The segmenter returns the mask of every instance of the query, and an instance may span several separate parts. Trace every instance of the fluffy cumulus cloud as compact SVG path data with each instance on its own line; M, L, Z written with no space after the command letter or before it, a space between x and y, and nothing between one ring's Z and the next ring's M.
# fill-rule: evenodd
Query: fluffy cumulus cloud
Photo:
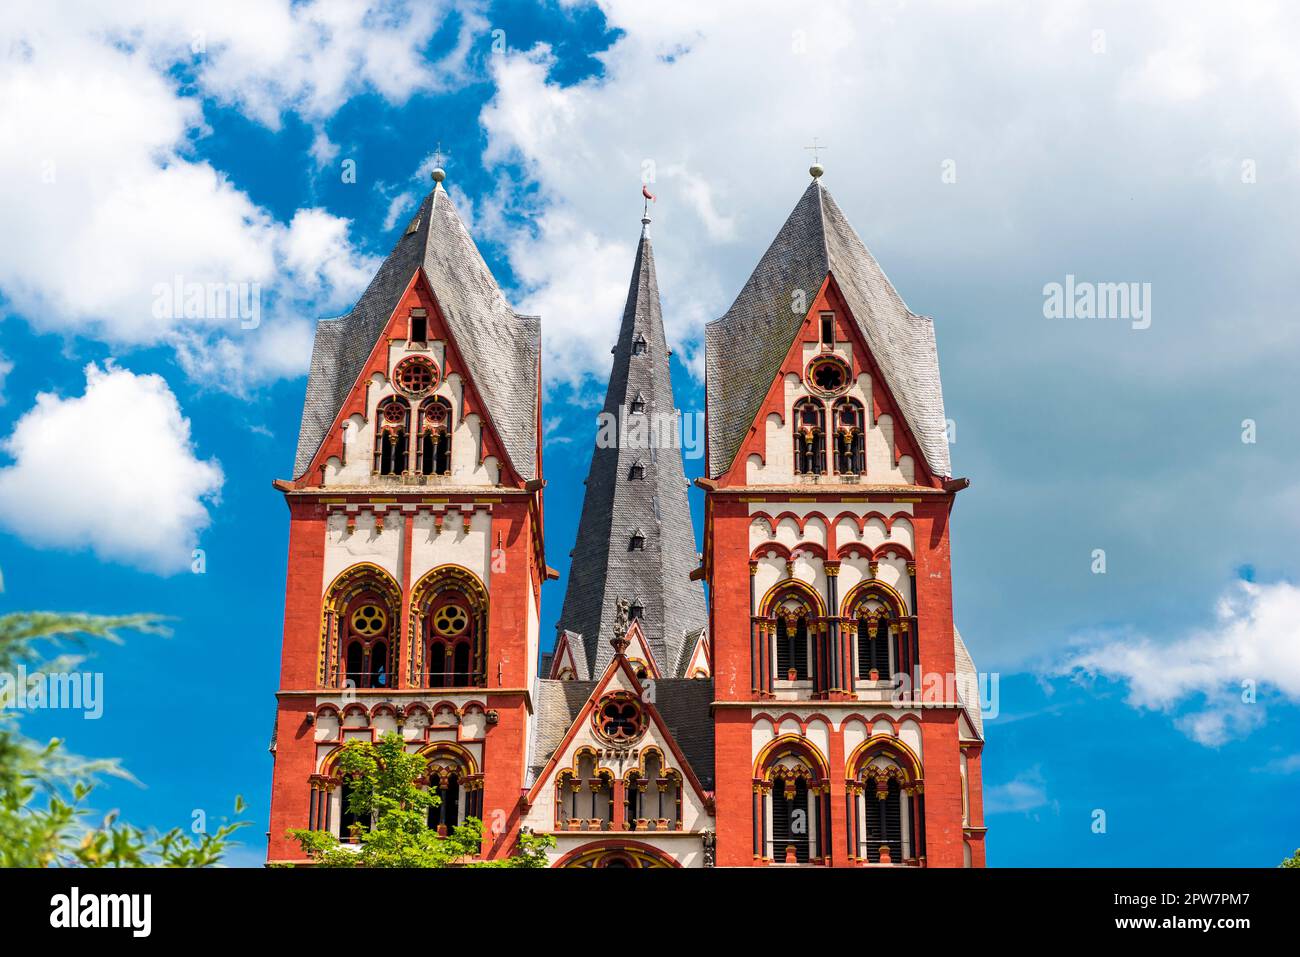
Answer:
M223 484L223 472L216 460L200 460L191 441L190 424L166 382L158 375L137 375L123 368L87 365L84 394L66 398L50 393L38 394L35 406L22 416L0 446L12 462L0 468L0 523L34 546L91 550L99 557L166 575L188 568L201 533L210 522L207 504L215 501Z
M347 221L320 209L299 209L286 223L257 204L221 170L193 157L191 146L206 132L202 101L227 104L274 130L289 110L319 124L348 99L368 91L398 103L418 90L441 90L463 82L468 40L481 25L474 12L442 4L239 3L207 8L141 1L112 4L11 4L0 20L0 201L10 227L0 237L0 288L9 309L41 329L127 346L174 343L188 372L235 391L263 380L304 371L308 349L286 359L279 347L309 341L309 317L349 307L377 264L353 250ZM458 31L451 54L429 63L422 53L436 31L449 24ZM312 152L324 162L334 149L322 131ZM214 299L233 285L240 299ZM177 70L193 74L183 87Z
M1133 707L1175 714L1176 725L1191 738L1206 746L1218 746L1264 724L1268 698L1277 697L1300 705L1300 588L1285 581L1265 584L1240 581L1218 601L1214 623L1169 640L1158 641L1143 635L1098 636L1082 642L1055 668L1056 673L1085 678L1105 677L1128 685L1128 701Z

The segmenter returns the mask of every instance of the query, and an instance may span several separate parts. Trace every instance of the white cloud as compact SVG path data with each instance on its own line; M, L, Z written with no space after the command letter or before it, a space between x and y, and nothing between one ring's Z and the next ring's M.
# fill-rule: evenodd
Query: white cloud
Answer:
M986 788L984 796L984 808L986 814L1010 813L1028 813L1049 804L1045 780L1038 766L1020 773L1009 782Z
M1264 584L1240 581L1218 601L1214 623L1165 642L1138 635L1107 635L1086 640L1053 669L1057 674L1091 678L1099 676L1127 683L1130 706L1170 713L1195 701L1195 709L1175 719L1176 726L1195 741L1212 747L1244 735L1263 724L1266 716L1265 696L1273 692L1294 703L1300 703L1300 588L1287 582Z
M482 25L474 6L449 3L427 5L252 2L227 5L217 17L195 7L140 1L56 9L46 4L11 4L0 17L0 204L13 227L0 234L0 286L8 308L41 329L127 347L172 343L188 371L215 386L239 391L262 380L304 372L310 348L290 356L275 355L272 345L310 341L310 326L318 314L336 314L351 306L378 264L351 247L348 221L319 209L299 210L285 223L257 204L221 171L191 157L192 142L206 134L201 98L231 105L274 130L285 112L294 111L318 126L311 153L323 164L338 153L320 124L349 97L372 91L397 104L418 90L441 91L466 81L469 40ZM179 278L187 284L257 283L264 322L251 330L217 316L158 314L154 290ZM423 52L436 31L449 23L455 32L453 52L438 62L426 62ZM192 73L193 83L182 88L176 68Z
M86 389L82 396L66 398L50 393L38 393L35 406L22 416L0 447L14 462L0 469L0 523L34 546L76 550L88 548L103 560L119 562L166 575L188 567L200 534L211 522L205 503L215 502L223 483L223 472L215 459L199 460L191 439L189 422L164 379L157 375L137 375L123 368L86 366Z
M7 400L4 390L8 375L13 370L14 366L12 361L2 354L0 354L0 405L6 404Z

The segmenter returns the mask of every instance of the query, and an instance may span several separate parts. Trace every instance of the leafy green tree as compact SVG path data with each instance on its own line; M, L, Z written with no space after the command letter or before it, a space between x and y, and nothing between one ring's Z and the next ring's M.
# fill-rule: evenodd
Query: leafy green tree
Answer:
M160 618L150 615L107 616L29 611L0 617L0 674L8 679L0 688L0 867L86 866L91 867L128 867L151 866L196 867L216 865L232 844L233 833L251 822L227 819L215 832L192 837L178 828L163 833L142 830L119 821L115 811L99 818L86 803L102 776L134 780L115 759L86 759L68 752L60 738L41 744L20 734L21 712L13 707L19 664L31 675L74 672L84 662L90 638L121 644L117 631L128 629L146 633L166 634ZM235 816L244 810L243 800L236 798Z
M1297 849L1291 857L1285 859L1280 863L1279 867L1284 868L1295 868L1300 869L1300 849Z
M288 832L317 865L331 867L389 867L434 868L459 866L476 867L547 867L546 849L555 846L554 837L521 834L515 854L495 861L474 861L483 844L483 823L471 817L442 837L428 825L428 812L441 801L435 793L417 784L427 762L422 756L408 752L401 736L391 731L375 743L353 741L345 745L338 758L338 775L350 780L348 812L363 821L372 821L371 827L353 826L354 844L341 844L333 834L324 831L296 829Z

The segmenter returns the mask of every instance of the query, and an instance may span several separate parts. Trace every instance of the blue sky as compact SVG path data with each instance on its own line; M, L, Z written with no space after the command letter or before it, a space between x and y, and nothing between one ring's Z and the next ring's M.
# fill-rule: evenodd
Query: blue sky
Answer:
M145 786L116 782L96 796L131 820L164 828L223 813L237 792L249 799L258 832L238 861L260 862L283 604L287 511L270 480L290 477L313 319L346 311L426 189L434 146L446 152L449 191L515 306L544 316L548 562L565 572L597 408L638 235L642 174L655 177L654 237L679 406L701 409L701 324L723 312L804 187L812 137L825 144L826 183L914 312L935 316L956 472L974 483L959 496L952 529L956 618L980 668L1002 675L984 766L992 865L1272 865L1300 843L1299 645L1297 423L1288 403L1297 355L1294 211L1300 178L1298 24L1283 8L1261 3L1234 17L1209 5L1033 4L823 4L810 13L697 4L435 5L354 12L268 2L226 15L130 4L59 17L38 7L3 15L0 127L21 131L0 144L0 201L11 227L0 241L0 566L0 608L156 612L173 617L172 638L136 636L94 658L107 683L103 719L44 712L24 722L29 734L65 736L79 753L118 756ZM187 280L259 282L263 295L256 329L155 314L156 285ZM1045 318L1043 288L1066 280L1151 283L1151 321ZM558 617L564 581L544 590L544 632ZM192 548L204 549L205 573L190 573Z

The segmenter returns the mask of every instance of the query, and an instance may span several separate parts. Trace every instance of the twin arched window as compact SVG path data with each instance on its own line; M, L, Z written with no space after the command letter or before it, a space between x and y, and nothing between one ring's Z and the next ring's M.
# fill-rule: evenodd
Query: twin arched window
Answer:
M756 853L764 859L777 863L822 863L830 856L830 818L829 789L823 763L798 741L778 741L772 751L764 758L755 785L754 802Z
M440 396L430 397L419 406L417 429L412 430L410 404L401 396L390 396L380 402L377 408L373 471L378 475L402 475L412 470L411 451L414 446L413 472L424 475L445 475L451 472L452 414L450 403Z
M411 668L413 684L418 687L436 688L481 686L485 681L486 637L488 614L488 595L481 582L470 572L457 566L442 566L422 579L412 592L412 607L417 633L414 661Z
M924 797L922 791L919 764L910 750L896 743L868 744L863 755L855 762L857 769L848 785L852 800L853 855L857 860L875 864L914 863L925 854Z
M773 612L776 618L775 634L776 677L781 680L808 680L810 676L810 640L813 611L803 599L791 597L780 603Z
M325 600L320 679L322 686L365 688L385 688L394 686L394 663L397 657L399 626L400 591L395 582L375 565L361 564L340 575L331 587Z

